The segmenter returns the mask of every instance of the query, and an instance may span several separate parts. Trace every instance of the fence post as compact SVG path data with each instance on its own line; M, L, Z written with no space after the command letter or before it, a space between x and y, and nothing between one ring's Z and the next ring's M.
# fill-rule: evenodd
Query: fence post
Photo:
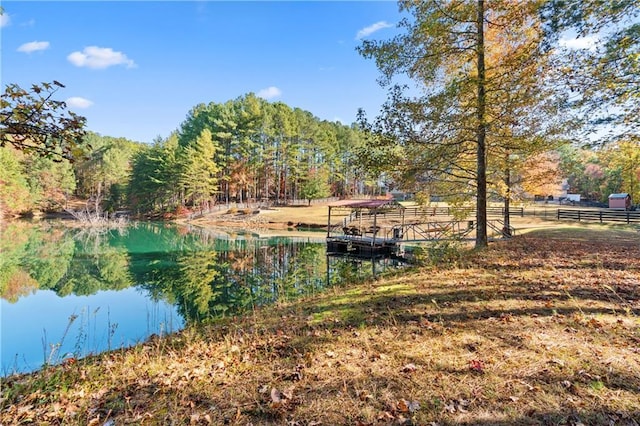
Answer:
M603 223L602 215L602 211L599 211L599 215L600 223Z
M558 209L557 212L557 220L560 220L560 209Z
M578 210L578 220L580 223L581 217L581 210Z

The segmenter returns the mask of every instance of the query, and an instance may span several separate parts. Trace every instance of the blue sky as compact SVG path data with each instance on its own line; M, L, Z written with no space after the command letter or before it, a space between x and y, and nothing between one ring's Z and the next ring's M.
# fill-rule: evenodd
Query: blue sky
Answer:
M1 30L1 84L17 83L26 88L35 83L58 80L67 86L56 94L57 99L67 101L70 109L87 118L87 129L106 135L150 143L156 136L165 137L178 128L190 109L199 103L222 102L253 92L270 101L278 101L309 111L319 118L349 124L354 122L358 108L365 108L369 117L375 116L386 97L386 90L377 84L379 73L373 60L363 58L354 49L366 38L386 39L396 34L395 26L400 19L397 4L391 1L355 2L327 1L260 2L176 1L85 1L2 1L4 13Z

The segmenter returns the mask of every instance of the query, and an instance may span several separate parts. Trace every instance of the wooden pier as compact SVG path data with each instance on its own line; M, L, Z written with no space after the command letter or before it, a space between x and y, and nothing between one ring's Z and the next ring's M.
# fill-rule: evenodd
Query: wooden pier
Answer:
M378 214L388 211L403 211L404 209L401 205L393 200L374 200L363 200L340 202L329 206L327 236L327 254L341 254L360 257L374 258L379 257L386 257L395 255L398 249L397 238L385 234L377 222ZM345 216L339 225L331 225L332 215L332 210L341 212Z
M391 257L396 256L403 251L402 244L446 240L473 240L475 236L475 220L457 220L433 221L430 217L409 222L405 220L405 208L395 200L374 200L354 200L340 202L329 206L327 234L327 254L336 255L345 255L368 258ZM491 232L490 239L510 237L516 232L513 228L506 229L503 220L487 220L487 228ZM331 222L339 214L342 218L341 222L333 224Z

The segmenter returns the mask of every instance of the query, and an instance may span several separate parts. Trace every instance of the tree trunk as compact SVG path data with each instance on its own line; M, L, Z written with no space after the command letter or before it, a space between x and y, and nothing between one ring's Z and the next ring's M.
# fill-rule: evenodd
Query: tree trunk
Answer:
M477 70L478 76L477 87L478 91L477 104L477 118L478 122L477 133L477 200L476 219L477 223L475 247L480 248L488 246L487 231L487 191L486 168L486 133L487 127L485 119L486 99L485 51L484 40L484 0L478 0L477 7Z
M97 190L95 202L95 211L97 215L100 215L100 201L102 197L102 181L99 181L97 186Z
M503 231L502 231L505 236L511 236L510 215L510 204L511 190L510 167L508 163L505 171L504 182L506 186L506 193L504 199L504 222ZM508 154L507 156L507 162L508 160Z

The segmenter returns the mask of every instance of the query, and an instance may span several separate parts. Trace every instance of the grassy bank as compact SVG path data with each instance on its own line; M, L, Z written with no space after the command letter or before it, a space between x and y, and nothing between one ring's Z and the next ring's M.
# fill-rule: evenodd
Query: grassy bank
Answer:
M468 254L457 263L413 270L374 281L332 289L321 295L259 310L244 318L235 318L185 331L168 338L27 375L2 379L0 424L237 424L364 425L387 424L492 424L637 425L640 414L640 237L637 232L596 227L537 230L493 245L483 252Z
M261 228L284 229L314 227L326 227L328 220L328 206L320 204L311 206L298 206L280 207L262 210L259 210L259 214L253 215L240 214L233 209L208 214L203 217L190 221L191 223L202 226L218 226L223 225L230 226L254 228Z

